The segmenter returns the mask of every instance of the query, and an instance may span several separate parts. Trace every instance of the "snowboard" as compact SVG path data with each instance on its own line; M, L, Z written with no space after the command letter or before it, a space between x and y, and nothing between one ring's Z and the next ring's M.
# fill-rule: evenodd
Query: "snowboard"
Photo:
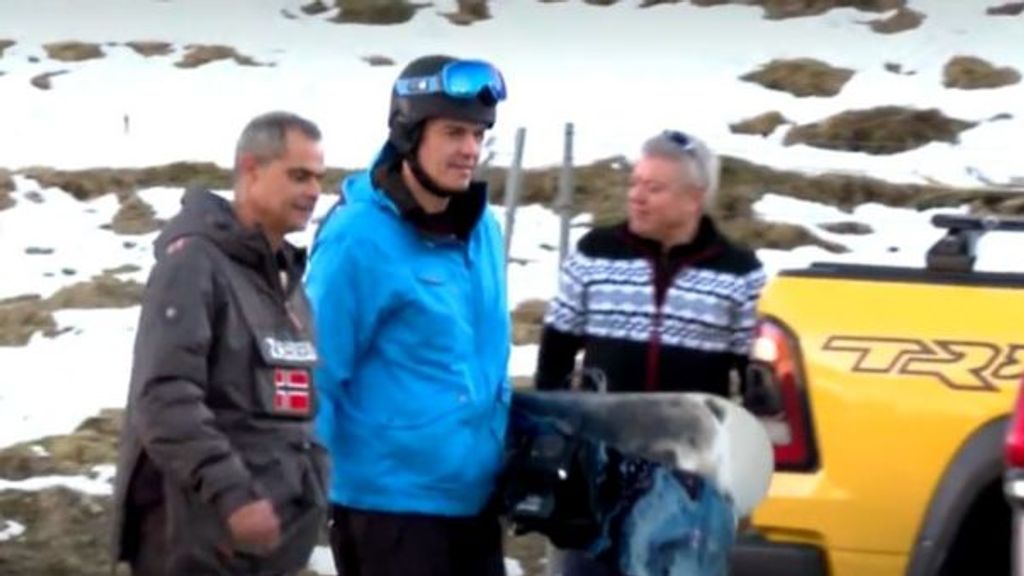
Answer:
M714 395L688 392L598 393L575 391L520 391L513 393L512 412L561 422L571 434L606 443L623 453L639 456L670 468L695 474L712 483L731 502L737 519L747 516L766 497L774 468L773 448L764 425L751 413L736 402Z

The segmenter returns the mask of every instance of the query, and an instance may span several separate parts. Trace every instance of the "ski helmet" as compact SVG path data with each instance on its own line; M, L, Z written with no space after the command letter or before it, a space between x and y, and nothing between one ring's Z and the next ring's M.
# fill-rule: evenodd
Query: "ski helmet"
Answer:
M446 55L428 55L413 60L401 71L392 88L389 117L389 141L402 156L410 157L418 145L422 132L422 125L426 120L439 117L479 123L491 129L496 119L496 104L507 96L502 74L489 63L478 60L462 60Z

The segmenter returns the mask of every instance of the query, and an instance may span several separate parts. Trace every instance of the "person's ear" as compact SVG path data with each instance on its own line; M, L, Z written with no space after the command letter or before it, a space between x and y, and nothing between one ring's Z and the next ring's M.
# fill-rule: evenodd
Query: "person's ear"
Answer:
M703 189L696 187L692 187L686 192L686 197L689 205L690 211L696 214L701 212L703 207L705 193Z
M259 166L259 163L255 156L251 154L242 154L238 161L239 173L244 176L252 176L256 171Z

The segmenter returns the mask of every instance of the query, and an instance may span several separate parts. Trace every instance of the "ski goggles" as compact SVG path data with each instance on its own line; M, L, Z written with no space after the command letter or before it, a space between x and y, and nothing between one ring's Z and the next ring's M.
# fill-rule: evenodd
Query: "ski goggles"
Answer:
M423 76L398 79L395 84L395 92L401 96L414 96L440 93L453 98L470 99L479 97L483 94L497 102L505 100L507 96L507 90L502 74L492 65L482 60L459 60L447 64L436 74L429 76Z

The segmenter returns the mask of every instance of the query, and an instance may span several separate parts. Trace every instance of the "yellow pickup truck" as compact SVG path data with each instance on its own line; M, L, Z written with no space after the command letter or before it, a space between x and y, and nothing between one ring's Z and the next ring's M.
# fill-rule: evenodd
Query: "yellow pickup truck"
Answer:
M767 425L775 447L776 468L768 495L737 542L731 574L808 576L973 575L1010 574L1010 511L1002 492L1004 436L1024 368L1024 274L977 271L975 250L980 237L991 230L1024 230L1023 221L952 215L934 216L933 224L947 231L928 251L923 268L814 263L809 268L781 273L766 285L760 305L760 322L749 375L755 395L762 401L751 406Z

